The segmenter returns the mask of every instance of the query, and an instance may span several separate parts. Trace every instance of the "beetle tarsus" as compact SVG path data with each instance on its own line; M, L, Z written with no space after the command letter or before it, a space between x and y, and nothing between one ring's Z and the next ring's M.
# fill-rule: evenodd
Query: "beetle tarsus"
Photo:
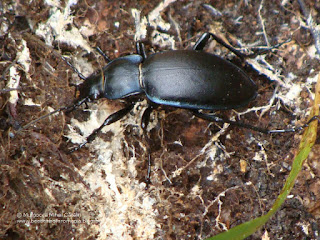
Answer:
M295 127L288 129L284 129L268 130L269 135L270 134L276 133L280 133L295 132L300 131L309 126L310 123L317 120L319 123L320 121L320 115L317 115L310 118L308 122L301 126Z

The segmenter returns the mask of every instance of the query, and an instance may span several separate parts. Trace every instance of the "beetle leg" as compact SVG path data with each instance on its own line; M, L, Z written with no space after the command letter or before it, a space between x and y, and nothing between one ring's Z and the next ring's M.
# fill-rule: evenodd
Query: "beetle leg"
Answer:
M315 115L317 116L314 116L310 119L309 120L307 123L301 126L296 127L288 129L280 129L272 130L268 130L268 133L279 133L294 132L302 130L307 127L308 127L310 123L316 120L319 122L320 122L320 115Z
M208 41L208 40L210 37L210 33L207 33L207 32L203 34L202 35L197 41L193 47L193 50L203 50L203 49Z
M68 152L71 153L78 150L84 146L88 143L92 142L100 131L102 130L102 128L115 122L116 122L122 118L131 111L134 105L134 103L130 103L129 105L122 109L108 116L108 117L100 127L96 129L87 137L85 142L82 143L78 146L73 148Z
M226 123L236 126L249 129L254 131L261 132L266 134L270 133L268 129L265 129L254 126L240 122L224 119L215 115L208 114L200 112L198 111L200 110L192 110L192 112L195 116L205 120L213 122Z
M143 43L139 41L137 41L136 44L136 48L137 54L143 57L143 61L147 58L146 51L145 53L145 48Z
M274 49L276 49L280 47L284 44L288 43L289 42L293 40L290 38L286 40L270 47L261 49L257 49L256 51L252 50L254 52L251 54L244 55L249 58L254 58L259 55L261 55L265 53L269 52Z
M316 120L320 123L320 115L313 116L307 123L301 126L296 127L287 129L281 129L271 130L254 126L247 124L241 122L224 119L215 115L208 114L199 112L198 110L192 110L192 112L195 116L208 121L214 122L227 123L234 126L245 128L258 132L260 132L266 134L283 133L290 132L294 132L302 130L307 127L308 127L310 123Z
M196 43L193 49L196 50L202 50L207 42L210 36L217 42L222 45L228 49L236 55L243 61L246 58L253 58L257 56L268 52L274 49L278 48L284 44L289 42L293 39L290 38L282 42L272 46L268 48L260 49L257 51L251 54L245 54L239 51L227 43L219 37L212 33L208 32L205 32Z
M148 188L148 186L151 182L150 178L151 172L151 156L150 143L151 141L148 135L147 131L147 127L149 123L150 119L150 116L152 112L156 107L158 105L150 104L149 105L142 115L141 123L141 127L143 130L144 139L145 139L147 147L148 161L148 167L146 179L146 188Z
M210 37L211 37L217 42L228 49L236 55L242 60L247 56L243 54L242 53L231 46L224 41L220 38L214 34L209 32L205 32L196 43L193 48L193 50L203 50L203 49Z
M148 126L150 120L150 116L152 112L156 107L158 105L150 104L149 105L144 112L142 116L141 124L141 128L145 131L147 130L147 126Z
M225 47L236 55L243 61L245 59L246 55L235 49L235 48L228 44L223 40L214 34L212 33L208 33L214 40L220 44Z

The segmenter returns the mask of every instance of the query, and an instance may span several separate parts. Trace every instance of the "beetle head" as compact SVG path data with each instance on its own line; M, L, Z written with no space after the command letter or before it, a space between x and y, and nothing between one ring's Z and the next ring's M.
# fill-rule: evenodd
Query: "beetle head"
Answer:
M95 100L102 97L103 95L104 90L103 89L103 78L100 74L94 75L96 74L93 74L87 78L86 79L79 87L80 94L79 95L78 99L84 99L86 98L88 100Z

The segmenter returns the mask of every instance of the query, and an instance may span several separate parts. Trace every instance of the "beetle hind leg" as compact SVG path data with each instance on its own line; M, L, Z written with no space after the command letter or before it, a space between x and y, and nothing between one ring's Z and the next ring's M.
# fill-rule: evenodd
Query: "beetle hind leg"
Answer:
M295 132L300 131L307 127L308 127L311 122L316 121L320 122L320 115L313 116L307 123L301 126L291 128L283 129L279 129L271 130L250 125L239 121L235 121L224 119L215 115L208 114L200 112L198 111L200 110L192 110L192 112L195 116L205 120L213 122L226 123L235 126L248 129L266 134L275 134L280 133Z
M255 131L267 134L269 133L269 130L267 129L261 128L247 124L240 122L228 120L215 115L203 113L198 110L192 110L192 112L195 116L208 121L213 122L223 123L227 123L231 125L249 129Z
M228 49L236 55L242 60L244 60L246 56L239 51L235 49L235 48L228 44L220 38L214 34L209 32L207 32L203 34L195 44L193 48L193 50L203 50L203 49L211 36L216 42L217 42Z
M203 34L202 35L197 41L193 47L193 50L203 50L208 41L210 37L210 33L207 33L207 32Z

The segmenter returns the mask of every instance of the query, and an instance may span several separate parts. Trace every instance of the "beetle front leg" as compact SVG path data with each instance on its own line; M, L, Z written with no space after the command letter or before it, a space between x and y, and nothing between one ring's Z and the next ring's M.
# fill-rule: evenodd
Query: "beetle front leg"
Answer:
M131 111L134 105L134 103L130 103L129 105L122 109L110 115L99 128L95 129L86 139L86 141L82 143L77 147L72 148L69 152L70 153L71 153L78 150L84 146L88 143L92 142L100 131L102 130L102 128L115 122L116 122L122 118Z
M141 125L142 130L143 128L143 133L145 141L146 141L148 158L148 167L146 179L146 188L148 188L148 186L151 182L150 178L151 172L151 166L152 162L151 157L150 143L151 141L148 135L147 131L147 127L149 123L150 119L150 116L152 112L156 107L158 105L150 104L149 105L145 111L144 112L142 116Z

